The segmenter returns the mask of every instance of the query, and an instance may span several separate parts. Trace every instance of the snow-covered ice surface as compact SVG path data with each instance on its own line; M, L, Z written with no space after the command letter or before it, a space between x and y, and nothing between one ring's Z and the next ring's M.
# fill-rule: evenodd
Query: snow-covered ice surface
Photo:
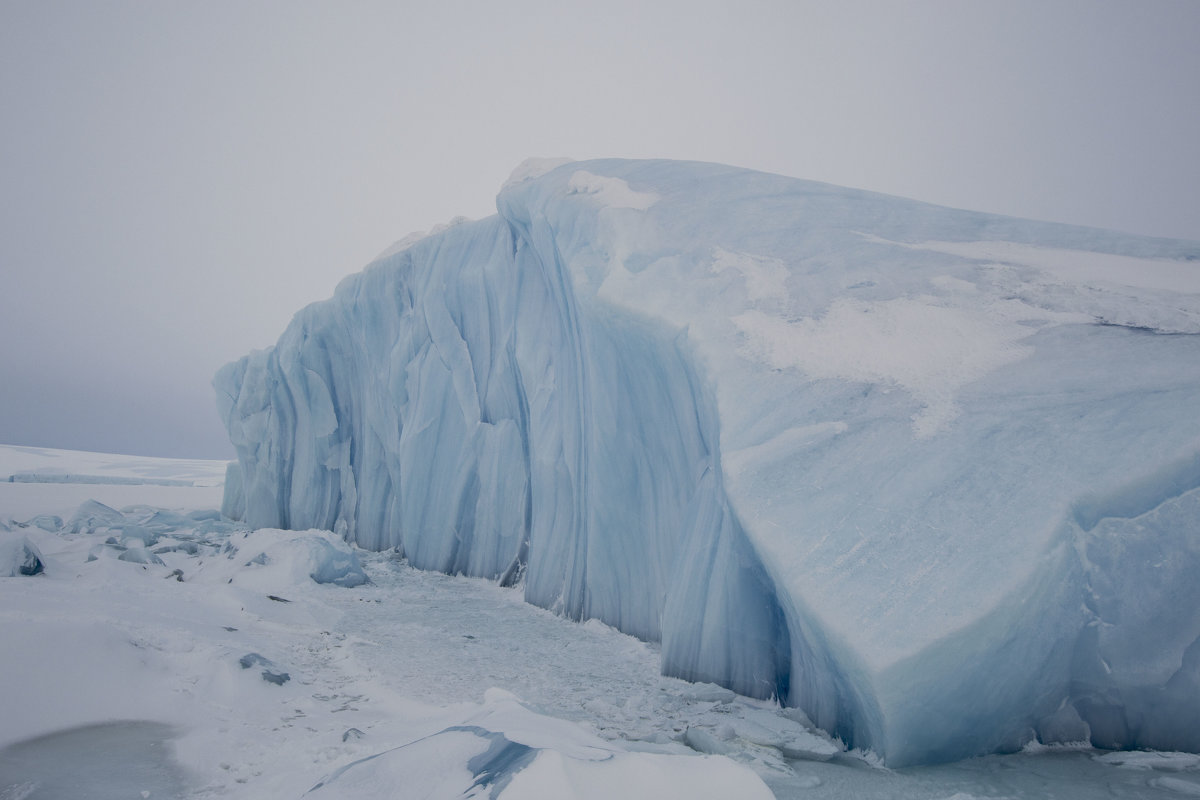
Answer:
M497 215L412 242L342 282L331 300L302 309L274 348L251 354L217 374L218 401L239 458L224 508L256 527L329 529L367 549L399 548L413 566L521 584L524 599L573 619L596 619L660 645L667 673L720 684L759 698L782 697L825 730L897 767L1084 739L1106 746L1200 750L1200 416L1200 245L974 213L716 165L658 161L527 164L500 190Z
M187 505L206 508L220 508L227 461L172 459L111 454L0 444L0 522L7 516L25 520L39 514L69 518L83 502L93 498L115 508L138 504L167 508Z
M0 444L0 482L69 483L219 487L224 483L226 461L176 459L106 454L47 448Z
M863 754L847 753L791 709L659 674L659 648L595 621L577 624L523 602L521 592L490 581L415 570L395 553L346 549L314 559L304 540L334 543L323 532L250 531L197 504L210 497L202 488L172 509L85 505L55 529L47 514L15 519L0 503L0 524L32 539L47 562L44 575L0 578L0 675L6 688L0 718L0 798L113 797L189 798L390 797L609 798L921 798L1179 798L1200 787L1200 756L1167 752L1102 752L1081 746L1038 749L939 766L889 770ZM309 577L353 555L370 581L346 586ZM97 541L132 549L140 542L165 563L137 563L104 556L88 560Z

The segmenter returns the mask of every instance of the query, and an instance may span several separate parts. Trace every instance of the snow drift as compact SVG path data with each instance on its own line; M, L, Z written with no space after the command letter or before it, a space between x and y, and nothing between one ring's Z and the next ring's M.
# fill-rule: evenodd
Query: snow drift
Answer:
M1104 747L1200 748L1200 445L1200 245L978 214L722 166L671 161L524 164L497 197L498 215L400 245L340 285L332 299L301 310L276 346L224 367L215 379L220 410L239 456L226 485L225 512L258 527L332 530L364 548L398 548L418 567L521 583L527 600L575 619L595 618L661 644L664 672L798 705L823 728L898 765L951 759L1043 742L1089 740Z

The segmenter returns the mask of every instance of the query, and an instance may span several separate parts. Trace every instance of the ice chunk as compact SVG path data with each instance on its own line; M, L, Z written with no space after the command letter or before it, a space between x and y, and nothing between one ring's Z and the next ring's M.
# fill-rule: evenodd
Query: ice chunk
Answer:
M118 560L139 564L164 565L164 562L156 555L144 547L132 547L127 549L117 556Z
M1200 527L1200 335L1200 245L979 214L716 165L598 160L559 168L506 185L497 199L498 215L430 236L344 280L331 300L302 309L273 349L253 353L217 374L218 404L241 465L226 484L228 510L255 527L329 530L364 548L399 548L414 566L522 583L525 599L575 619L592 618L661 643L664 672L799 706L815 724L855 748L872 750L894 765L946 760L1086 734L1098 745L1200 749L1200 622L1197 618Z
M700 702L727 703L733 701L737 695L729 689L713 684L697 683L681 691L681 696L685 699Z
M317 583L349 587L357 586L369 581L356 554L343 541L325 537L313 537L305 541L310 564L309 577Z
M744 709L741 715L731 716L729 723L737 737L758 745L778 749L788 758L821 761L825 761L842 752L842 748L828 738L813 732L804 726L781 715L767 710Z
M81 504L66 526L70 533L91 533L97 530L125 525L126 520L122 513L104 504L94 500L88 500Z
M257 653L252 652L242 656L239 660L239 664L242 669L250 669L256 667L261 667L261 678L266 682L276 685L282 685L290 680L290 675L281 669L272 661Z
M96 561L102 558L106 558L119 559L128 549L116 543L105 542L94 546L90 549L87 557L86 562Z
M408 745L371 756L345 766L323 779L304 796L316 798L337 798L367 796L369 788L386 785L401 786L414 797L461 797L476 796L499 797L514 775L529 764L537 754L535 750L508 740L502 734L475 727L452 727Z
M361 586L369 580L356 553L346 542L327 532L314 530L299 532L263 529L226 541L225 553L234 564L224 568L221 578L245 586L254 586L265 592L287 592L288 588L308 581L345 587ZM216 568L210 563L205 568L210 572Z
M122 543L131 547L148 547L157 544L159 537L159 531L165 531L170 529L164 526L159 526L157 531L146 526L135 524L124 524L124 525L109 527L109 532L120 532Z
M239 461L231 461L226 468L225 484L221 512L222 516L233 519L243 519L245 515L245 499L241 466Z
M622 179L597 175L584 170L578 170L571 175L568 186L572 193L587 195L606 208L625 208L639 210L646 210L660 199L657 194L635 191Z
M43 558L39 550L24 534L17 532L1 531L0 536L0 577L35 576L45 571Z
M152 552L158 555L175 552L182 552L188 555L197 555L200 551L200 545L195 542L186 541L182 542L171 542L155 547Z
M56 515L40 514L23 523L27 526L31 526L36 527L48 532L57 532L63 528L63 522L62 518Z
M731 752L731 747L712 732L698 727L689 727L685 732L684 740L688 746L699 752L714 755L723 755Z

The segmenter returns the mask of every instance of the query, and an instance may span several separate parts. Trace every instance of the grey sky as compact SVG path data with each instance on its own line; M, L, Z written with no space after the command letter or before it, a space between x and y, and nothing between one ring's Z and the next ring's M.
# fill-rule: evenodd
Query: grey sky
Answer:
M216 416L209 380L220 364L273 342L299 307L320 298L394 240L459 215L486 216L509 170L528 155L664 157L718 161L967 208L1200 240L1200 3L1191 0L942 2L356 2L0 2L0 442L152 454L222 457L232 454Z

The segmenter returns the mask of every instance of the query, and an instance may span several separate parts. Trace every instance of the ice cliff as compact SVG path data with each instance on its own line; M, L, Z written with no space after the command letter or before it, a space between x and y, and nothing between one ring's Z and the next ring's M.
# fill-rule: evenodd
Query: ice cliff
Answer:
M275 347L226 366L215 378L219 407L239 456L226 487L226 512L258 527L331 529L364 548L398 548L417 567L493 578L522 587L528 601L573 618L595 618L661 644L664 672L798 705L821 727L898 765L946 760L1042 742L1089 740L1100 746L1200 750L1200 395L1200 245L979 214L717 165L660 161L525 164L497 197L498 215L404 243L340 285L332 299L301 310Z

